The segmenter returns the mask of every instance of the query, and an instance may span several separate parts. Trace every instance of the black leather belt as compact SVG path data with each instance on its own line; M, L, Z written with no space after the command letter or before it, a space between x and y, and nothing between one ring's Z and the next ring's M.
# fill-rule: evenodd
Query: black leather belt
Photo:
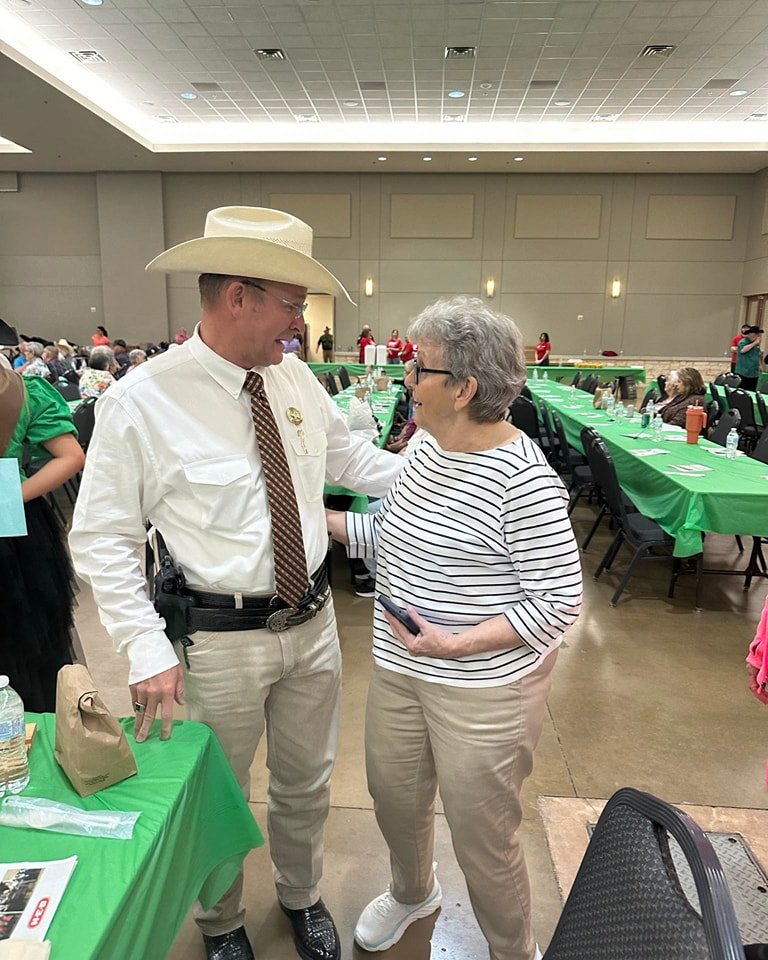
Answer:
M312 576L312 583L306 594L295 607L290 606L276 596L268 597L243 597L237 594L224 595L189 589L183 590L183 596L190 598L194 603L185 612L190 633L202 630L228 632L269 628L272 632L280 632L288 627L297 626L315 617L325 605L330 594L326 567L324 562Z

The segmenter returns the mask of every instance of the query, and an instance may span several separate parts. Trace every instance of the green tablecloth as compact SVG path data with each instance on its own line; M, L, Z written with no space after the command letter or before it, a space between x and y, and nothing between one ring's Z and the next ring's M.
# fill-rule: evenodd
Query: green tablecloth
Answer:
M644 367L634 366L617 366L605 365L598 367L567 365L552 365L545 367L534 365L527 365L528 381L533 378L536 371L541 378L546 370L548 379L563 382L570 384L576 373L580 372L583 380L592 373L598 374L601 383L623 376L633 376L637 382L644 383L646 379L646 371Z
M640 431L639 417L617 424L592 406L592 396L576 389L571 407L571 389L552 382L532 381L528 385L537 402L543 401L560 415L568 442L581 451L580 431L585 424L593 427L604 439L613 459L621 486L644 515L656 520L665 531L675 538L675 556L686 557L702 552L702 532L762 536L768 536L768 466L745 456L730 461L721 455L724 449L704 439L694 446L675 438L684 437L685 433L681 428L667 427L659 444L653 441L649 429L636 438ZM699 476L669 473L675 465L701 464L711 469ZM665 454L646 457L638 457L636 452L651 448L665 449ZM709 450L720 451L715 456Z
M122 720L139 769L137 776L82 800L74 791L53 757L54 715L28 715L39 724L30 756L30 783L23 795L43 797L87 810L142 811L130 841L73 836L27 829L0 827L0 860L7 862L62 859L76 854L79 860L47 935L52 944L51 960L160 960L165 957L192 903L198 896L205 907L211 907L231 885L247 852L264 841L213 732L201 723L175 721L171 741L160 742L158 721L149 740L137 745L132 736L133 720Z
M310 362L308 365L312 372L318 375L329 373L337 373L340 367L345 366L351 377L365 376L369 369L366 365L357 363L330 363ZM405 367L403 363L396 364L374 365L374 370L382 369L386 375L396 379L403 380L405 376Z
M397 406L404 392L403 387L394 383L389 392L372 392L371 397L372 410L374 417L381 425L381 430L375 442L377 446L383 447L389 437L393 424ZM324 491L326 495L352 496L356 498L352 505L349 509L355 512L363 512L369 498L362 495L358 496L352 491L340 486L334 486L326 484ZM345 411L349 408L350 398L355 395L355 386L353 385L331 397L339 408Z

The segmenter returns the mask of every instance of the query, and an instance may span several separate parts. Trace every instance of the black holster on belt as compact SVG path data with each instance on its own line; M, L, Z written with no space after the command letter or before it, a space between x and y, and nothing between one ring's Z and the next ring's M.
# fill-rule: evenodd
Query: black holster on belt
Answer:
M166 623L165 633L171 641L179 640L190 633L189 611L195 603L192 597L182 595L186 582L183 571L175 562L169 552L160 531L155 531L157 548L157 571L154 575L153 584L153 602L158 614L163 617Z

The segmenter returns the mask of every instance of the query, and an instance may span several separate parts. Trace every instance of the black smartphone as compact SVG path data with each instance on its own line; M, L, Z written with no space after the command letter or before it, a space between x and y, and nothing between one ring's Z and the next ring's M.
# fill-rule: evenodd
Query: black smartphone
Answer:
M418 635L420 631L419 627L414 621L404 608L400 607L389 598L379 593L377 598L381 605L413 635Z

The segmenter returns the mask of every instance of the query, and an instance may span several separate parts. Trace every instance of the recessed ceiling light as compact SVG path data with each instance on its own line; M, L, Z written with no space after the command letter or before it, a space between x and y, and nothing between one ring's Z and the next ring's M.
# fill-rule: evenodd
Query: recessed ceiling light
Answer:
M729 95L734 97L738 97L748 95L749 91L745 89L735 89L737 90L729 91Z
M286 58L282 49L276 48L257 48L253 51L260 59L271 60L285 60Z
M478 160L479 158L476 156L469 156L467 159L468 161L473 162Z
M100 6L103 4L103 0L81 0L82 3L89 6Z
M452 98L457 99L463 98L465 96L465 92L461 90L453 90L448 92L448 97Z
M514 161L519 162L524 161L525 158L522 156L516 156L512 159L514 159Z
M599 114L592 117L592 122L614 122L617 118L617 114Z
M492 89L493 85L492 83L488 82L483 82L479 84L480 88L481 89L485 90Z
M193 91L184 91L179 94L181 99L190 101L198 99L198 94Z
M466 117L462 114L447 114L442 117L443 122L464 122Z
M554 103L555 106L567 106L571 105L572 102L569 100L564 100L560 99L562 100L555 100Z
M311 115L299 114L293 118L298 122L319 122L319 117L315 114Z
M342 101L344 105L350 107L354 107L359 105L359 101L357 100L351 99L350 99Z
M432 161L433 158L430 156L424 156L423 155L422 160L426 162Z
M378 156L377 159L379 161L385 161L389 158L386 156L385 156L381 155L383 156Z
M159 115L155 115L151 118L154 120L161 123L176 123L178 122L177 118L171 115L165 114L161 114Z
M27 7L31 6L31 0L8 0L9 6L22 7Z

